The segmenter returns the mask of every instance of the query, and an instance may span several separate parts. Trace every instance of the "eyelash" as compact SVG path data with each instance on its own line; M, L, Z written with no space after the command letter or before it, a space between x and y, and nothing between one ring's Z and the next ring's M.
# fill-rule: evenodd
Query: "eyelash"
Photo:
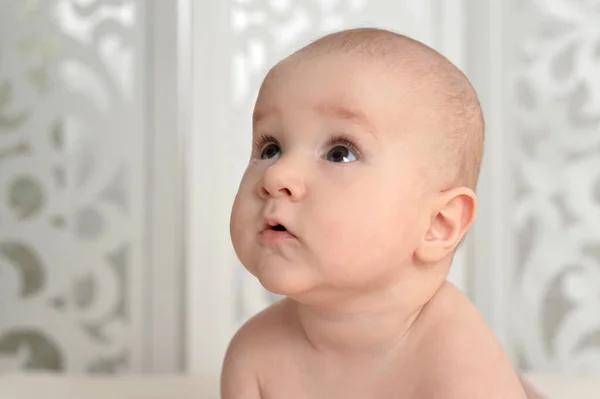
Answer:
M348 147L359 159L361 157L361 153L355 144L348 139L344 136L340 134L336 134L328 140L325 146L326 148L330 149L336 146L341 145ZM261 133L255 141L254 140L253 149L254 153L260 154L267 144L275 144L281 147L278 141L273 136L269 134Z
M343 135L337 134L332 137L328 140L326 144L326 148L331 149L336 146L340 145L345 146L351 150L355 154L357 158L361 158L361 153L357 146Z
M279 142L271 135L270 134L260 133L258 137L254 142L253 149L254 153L258 153L259 155L266 146L268 144L272 144L270 143L276 144L280 146Z

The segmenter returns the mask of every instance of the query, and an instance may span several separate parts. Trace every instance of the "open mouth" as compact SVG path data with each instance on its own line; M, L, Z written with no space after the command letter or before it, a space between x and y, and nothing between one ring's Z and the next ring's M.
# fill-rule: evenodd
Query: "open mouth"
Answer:
M278 224L277 225L271 226L270 227L271 230L283 232L287 231L287 230L284 225Z
M266 223L263 230L261 234L262 239L269 243L277 243L291 239L297 237L291 232L282 224L275 220L271 220Z

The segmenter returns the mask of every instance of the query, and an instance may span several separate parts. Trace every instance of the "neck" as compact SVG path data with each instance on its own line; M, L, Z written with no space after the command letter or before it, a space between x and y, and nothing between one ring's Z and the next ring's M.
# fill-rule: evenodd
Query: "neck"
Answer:
M398 348L408 334L429 300L439 288L441 283L434 284L415 281L408 281L401 283L397 283L375 293L353 296L352 300L338 301L325 304L309 304L294 302L300 324L309 343L319 352L345 356L376 356L388 354Z

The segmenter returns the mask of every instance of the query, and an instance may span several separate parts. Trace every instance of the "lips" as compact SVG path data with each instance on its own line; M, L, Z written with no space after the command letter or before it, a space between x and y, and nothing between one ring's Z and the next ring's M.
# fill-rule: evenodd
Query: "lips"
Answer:
M267 219L263 228L260 234L262 240L270 244L273 244L292 239L295 239L296 237L287 227L278 220L274 219Z
M284 224L278 219L274 218L267 218L265 221L263 228L263 231L270 230L282 232L288 231L288 230Z

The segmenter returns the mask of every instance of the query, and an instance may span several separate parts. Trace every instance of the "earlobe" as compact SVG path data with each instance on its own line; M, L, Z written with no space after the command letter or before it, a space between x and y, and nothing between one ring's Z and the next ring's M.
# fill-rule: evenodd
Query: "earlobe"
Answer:
M441 193L432 206L431 221L428 229L419 247L415 252L415 256L420 263L434 263L452 254L472 224L474 220L476 212L476 197L473 191L465 187L460 187Z

